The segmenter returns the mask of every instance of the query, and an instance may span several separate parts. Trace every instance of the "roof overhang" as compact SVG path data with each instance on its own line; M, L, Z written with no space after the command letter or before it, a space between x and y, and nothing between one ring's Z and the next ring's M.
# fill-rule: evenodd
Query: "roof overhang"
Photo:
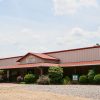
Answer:
M17 69L30 68L41 67L45 67L58 66L58 64L46 63L39 63L35 64L21 64L9 66L0 66L0 69Z
M0 66L0 69L18 69L29 68L42 67L49 67L56 66L54 67L58 66L66 68L75 67L81 67L88 66L86 67L96 65L100 65L100 61L86 61L84 62L74 62L62 64L46 63L42 63L30 64L21 64L9 66Z

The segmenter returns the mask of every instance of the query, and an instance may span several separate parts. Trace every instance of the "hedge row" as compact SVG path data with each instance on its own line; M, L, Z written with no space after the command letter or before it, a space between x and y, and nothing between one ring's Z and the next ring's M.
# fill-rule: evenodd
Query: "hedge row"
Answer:
M18 82L21 83L19 82L23 83L23 81L27 84L33 83L42 84L70 84L71 80L68 76L64 77L63 76L63 68L59 67L50 67L48 70L48 75L45 75L39 76L37 79L36 75L30 74L25 75L25 77L23 78L20 76L17 77L17 82Z
M95 74L97 73L93 70L89 70L88 74L87 75L83 75L79 77L79 83L84 84L100 84L100 74Z

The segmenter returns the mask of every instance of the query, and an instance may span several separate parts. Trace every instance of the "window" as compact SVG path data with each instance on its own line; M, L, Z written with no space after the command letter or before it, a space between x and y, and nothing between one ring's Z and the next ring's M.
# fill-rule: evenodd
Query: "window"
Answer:
M32 57L34 56L29 56L26 61L28 63L34 63L35 61L36 60Z

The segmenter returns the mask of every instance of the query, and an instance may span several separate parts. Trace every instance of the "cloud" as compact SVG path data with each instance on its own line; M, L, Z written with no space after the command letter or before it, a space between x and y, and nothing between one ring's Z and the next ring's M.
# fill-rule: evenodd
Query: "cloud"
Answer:
M53 0L55 14L58 15L72 14L74 14L82 7L98 7L97 1L95 0Z
M89 7L90 6L94 7L98 7L97 0L80 0L80 7L81 5L84 6Z
M100 43L100 27L97 27L99 28L95 31L94 32L85 30L79 27L75 27L71 29L66 31L66 32L62 37L58 37L56 41L57 41L58 45L62 46L62 47L66 46L64 47L70 48L74 48L78 47L76 48L87 46L95 45L96 43Z
M58 31L55 32L51 31L48 32L48 30L46 31L37 31L37 32L30 28L27 28L25 27L13 33L14 32L7 33L9 32L3 33L0 32L0 42L1 52L0 56L3 57L18 55L20 55L24 54L28 52L42 52L51 51L67 49L73 48L77 48L87 46L95 45L95 44L100 42L100 27L96 28L98 29L93 32L88 30L86 30L80 27L77 27L71 28L65 31L58 33Z
M1 52L0 57L4 57L17 55L21 55L28 52L43 52L48 51L51 47L52 49L53 44L50 43L55 40L51 38L54 37L52 36L56 37L53 31L52 32L48 31L50 32L46 31L40 31L39 33L39 30L35 31L34 30L30 28L24 27L24 28L17 30L13 32L1 32L1 29L0 32L0 45L1 49L0 49L2 53ZM6 51L7 49L7 53Z

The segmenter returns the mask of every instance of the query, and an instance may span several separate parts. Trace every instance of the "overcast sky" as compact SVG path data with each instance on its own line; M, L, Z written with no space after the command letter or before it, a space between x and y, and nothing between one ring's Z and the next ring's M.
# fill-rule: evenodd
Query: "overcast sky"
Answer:
M83 47L95 45L96 43L100 43L100 0L0 0L0 58L3 57L7 57L11 56L22 55L28 52L43 52L59 50Z

